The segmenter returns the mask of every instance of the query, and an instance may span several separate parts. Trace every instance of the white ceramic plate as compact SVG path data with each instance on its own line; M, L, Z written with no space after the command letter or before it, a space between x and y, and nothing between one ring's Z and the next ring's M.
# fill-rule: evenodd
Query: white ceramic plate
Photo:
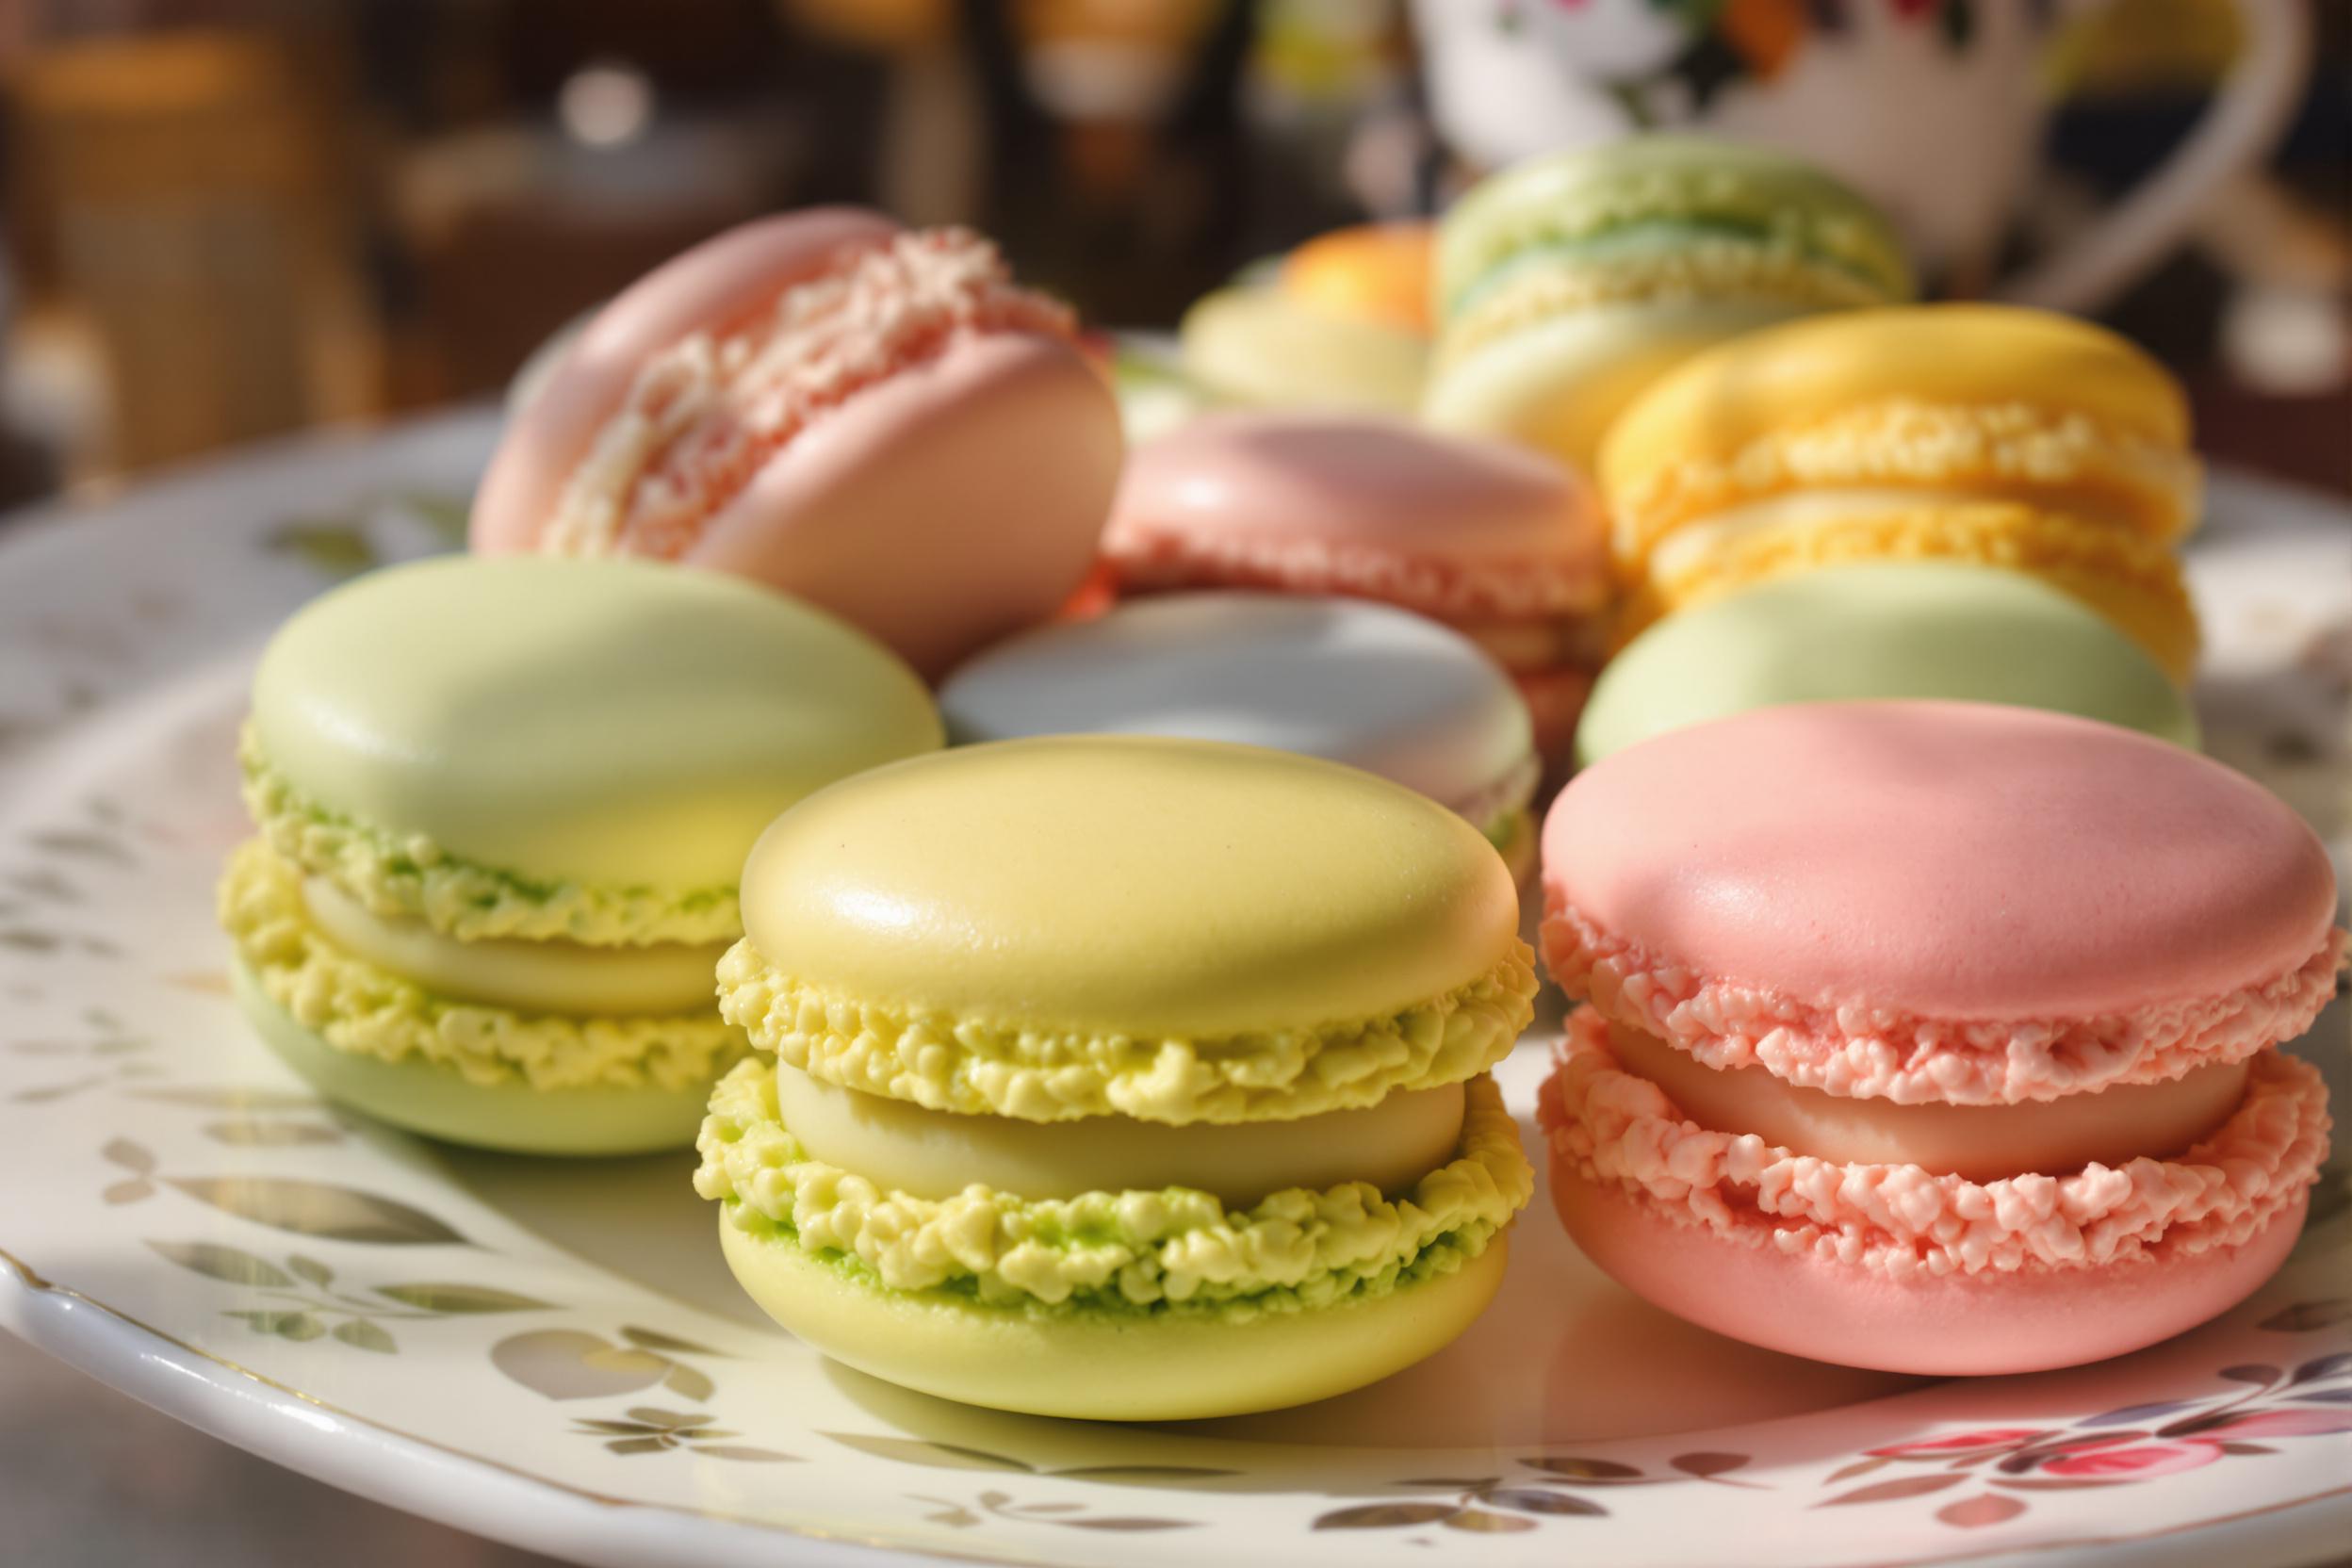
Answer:
M308 595L371 562L449 546L495 426L477 415L358 440L289 446L15 530L0 554L0 1323L139 1397L268 1457L368 1495L511 1542L592 1563L873 1562L879 1553L1047 1564L1554 1562L1921 1563L1972 1560L2293 1563L2337 1556L2352 1539L2352 1195L2339 1166L2284 1276L2223 1322L2133 1357L2058 1375L1942 1384L1837 1369L1754 1350L1681 1325L1626 1296L1574 1255L1542 1204L1521 1223L1505 1295L1467 1339L1422 1367L1341 1400L1263 1417L1140 1429L1008 1416L935 1402L830 1366L763 1322L725 1275L687 1154L579 1166L433 1148L323 1106L247 1036L227 1001L209 890L221 853L243 833L230 749L251 659L270 628ZM2215 644L2207 697L2214 749L2261 774L2344 843L2352 762L2352 516L2310 497L2225 479L2197 569ZM2327 1061L2344 1102L2342 1004L2302 1048ZM1533 1040L1504 1070L1522 1108L1542 1064Z

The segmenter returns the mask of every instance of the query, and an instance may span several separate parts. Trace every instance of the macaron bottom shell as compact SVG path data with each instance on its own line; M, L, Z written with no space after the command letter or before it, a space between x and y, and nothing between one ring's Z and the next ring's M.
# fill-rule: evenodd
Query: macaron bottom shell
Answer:
M234 998L266 1045L328 1099L410 1132L453 1143L506 1152L565 1156L614 1156L691 1147L707 1107L708 1089L606 1086L540 1089L519 1083L482 1086L470 1083L454 1068L432 1062L390 1062L337 1050L268 997L242 962L231 966Z
M1460 1268L1376 1297L1292 1312L1268 1312L1240 1321L1217 1312L1049 1312L989 1306L943 1291L898 1292L865 1284L792 1242L742 1230L723 1209L718 1227L727 1262L755 1301L787 1330L835 1361L905 1387L970 1404L1033 1414L1126 1421L1193 1419L1273 1410L1321 1399L1368 1384L1425 1359L1462 1333L1500 1289L1508 1238L1499 1233Z
M2001 1375L2047 1370L2098 1361L2146 1348L2216 1317L2251 1295L2282 1266L2302 1229L2309 1200L2299 1197L2245 1242L2182 1257L2132 1260L2087 1270L2033 1270L1895 1279L1866 1268L1722 1241L1657 1205L1580 1176L1571 1164L1555 1159L1549 1178L1555 1207L1576 1245L1605 1272L1655 1305L1708 1330L1753 1345L1838 1364L1924 1376Z

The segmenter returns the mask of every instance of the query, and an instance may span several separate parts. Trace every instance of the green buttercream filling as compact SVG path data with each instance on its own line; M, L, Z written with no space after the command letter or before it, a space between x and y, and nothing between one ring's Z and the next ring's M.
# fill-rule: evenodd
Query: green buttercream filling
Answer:
M1527 807L1515 807L1492 818L1482 828L1482 834L1498 852L1509 853L1531 827L1531 818Z
M1663 236L1671 245L1681 236L1713 236L1838 266L1870 285L1887 302L1910 299L1915 287L1901 244L1882 220L1857 198L1824 181L1809 192L1793 191L1783 182L1753 182L1701 170L1654 170L1603 180L1561 196L1508 210L1509 194L1498 188L1492 203L1471 195L1448 216L1441 240L1441 289L1446 317L1460 313L1497 270L1527 252L1604 249L1628 235Z
M710 1082L748 1050L743 1035L713 1014L607 1017L534 1015L444 997L336 947L313 924L302 893L300 873L261 840L234 850L219 891L219 919L263 994L335 1050L391 1062L415 1061L454 1069L470 1084L488 1086L520 1083L541 1090L600 1086L691 1089Z
M438 932L466 941L490 939L563 939L596 946L720 942L741 935L738 890L729 886L678 892L642 887L612 887L538 879L457 857L422 835L394 833L340 814L303 795L268 761L250 723L239 737L244 803L267 841L286 860L331 880L378 915L415 917Z
M1282 1190L1237 1213L1196 1188L1091 1192L1068 1200L1027 1200L975 1184L952 1198L931 1200L883 1189L865 1178L810 1157L780 1120L771 1066L756 1060L742 1063L718 1084L700 1137L696 1191L723 1203L728 1223L772 1243L794 1246L868 1286L1031 1310L1242 1315L1307 1309L1388 1293L1416 1281L1450 1272L1479 1253L1532 1195L1533 1173L1491 1077L1469 1081L1459 1152L1394 1200L1367 1183Z
M1790 249L1767 237L1725 233L1711 226L1664 243L1625 244L1616 234L1598 243L1542 246L1516 254L1467 289L1446 325L1441 355L1450 362L1536 320L1614 305L1652 305L1689 302L1767 301L1814 308L1859 308L1894 302L1902 297L1837 260Z
M1461 1082L1499 1062L1532 1019L1536 984L1530 948L1515 939L1489 972L1457 989L1398 1012L1307 1028L1262 1031L1218 1038L1179 1038L1056 1030L841 996L776 971L746 939L724 955L717 969L720 1013L784 1062L828 1083L942 1111L1051 1121L1113 1114L1174 1124L1295 1118L1373 1104L1393 1091Z

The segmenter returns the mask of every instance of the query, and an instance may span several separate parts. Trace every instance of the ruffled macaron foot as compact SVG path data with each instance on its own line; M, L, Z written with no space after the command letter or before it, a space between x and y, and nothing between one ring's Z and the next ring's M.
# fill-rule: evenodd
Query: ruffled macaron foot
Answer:
M2228 769L2157 738L2061 714L1977 704L1904 702L1775 707L1677 729L1601 758L1561 792L1545 825L1544 957L1577 1002L1539 1102L1557 1208L1577 1245L1619 1281L1668 1311L1753 1344L1848 1364L1919 1374L1995 1374L2068 1365L2138 1349L2223 1313L2264 1282L2293 1246L2328 1147L2328 1096L2317 1070L2278 1048L2305 1032L2334 994L2346 952L2327 851L2285 806Z

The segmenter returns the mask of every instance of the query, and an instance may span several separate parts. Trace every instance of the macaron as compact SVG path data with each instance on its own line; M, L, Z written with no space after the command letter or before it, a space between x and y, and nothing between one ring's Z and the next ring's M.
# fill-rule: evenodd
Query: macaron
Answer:
M459 1143L537 1153L607 1154L675 1147L693 1141L711 1082L747 1048L714 1007L714 966L742 930L737 884L744 853L778 811L836 778L939 746L942 731L926 692L901 661L833 617L736 579L636 562L456 557L380 570L312 601L281 628L261 657L240 752L246 802L259 833L233 854L219 896L239 1002L264 1040L329 1097L402 1127Z
M1540 750L1547 759L1563 754L1608 638L1602 620L1609 592L1604 526L1591 491L1559 463L1504 442L1434 433L1394 417L1293 411L1238 411L1206 416L1135 450L1123 478L1102 549L1121 593L1135 595L1176 588L1233 586L1379 599L1446 623L1478 643L1511 674L1530 710Z
M1442 219L1435 268L1440 336L1422 411L1439 428L1512 437L1588 468L1611 420L1650 382L1695 351L1770 323L1814 313L1900 302L1914 297L1912 272L1889 222L1866 200L1808 163L1765 148L1679 137L1647 137L1524 161L1478 184Z
M1304 304L1337 318L1385 324L1426 338L1433 332L1430 303L1434 265L1434 228L1428 220L1398 220L1348 226L1317 236L1289 252L1280 262L1279 284L1285 293Z
M1180 322L1179 337L1187 376L1216 400L1249 405L1412 413L1420 403L1429 353L1428 297L1432 236L1425 223L1396 222L1351 226L1311 239L1277 262L1196 302Z
M2307 1029L2335 991L2345 951L2329 857L2308 826L2253 782L2176 744L2073 716L1977 703L1821 703L1768 709L1672 732L1606 758L1567 785L1544 826L1544 961L1577 1007L1539 1100L1557 1211L1586 1255L1652 1303L1730 1337L1827 1362L1915 1374L2002 1374L2074 1364L2135 1350L2217 1315L2277 1270L2299 1233L2331 1125L2319 1071L2277 1047Z
M1121 603L1097 618L1039 629L999 645L963 666L940 688L939 700L952 741L970 743L1070 732L1164 735L1271 747L1363 768L1429 796L1479 827L1521 881L1534 867L1535 834L1528 805L1542 772L1526 707L1506 674L1475 644L1443 625L1388 605L1352 600L1212 590L1174 594Z
M1945 559L1998 565L2039 577L2110 618L2182 682L2195 664L2198 629L2172 547L2197 518L2201 472L2189 446L2187 403L2176 380L2145 353L2102 327L2059 315L2007 306L1949 304L1843 313L1767 329L1691 358L1648 390L1614 426L1598 470L1612 515L1614 553L1629 586L1620 629L1628 635L1660 615L1756 581L1827 564L1890 559Z
M1586 764L1666 731L1755 709L1788 703L1884 698L1935 698L2008 704L2069 713L2147 732L2194 749L2198 727L2187 698L2147 652L2105 619L2064 593L2020 572L1945 562L1888 561L1836 566L1772 580L1699 604L1650 627L1603 668L1578 726L1576 757Z
M1086 575L1116 482L1123 446L1117 405L1105 381L1074 346L1075 322L1066 307L1015 284L991 245L963 229L908 231L872 212L825 207L746 224L693 249L637 282L600 311L510 420L474 503L470 538L477 552L645 556L739 573L827 609L891 647L923 675L936 675L982 644L1051 615Z
M765 1054L737 1066L714 1090L695 1185L719 1204L723 1251L750 1296L795 1335L835 1360L901 1385L968 1403L1044 1414L1133 1421L1223 1415L1305 1402L1368 1383L1427 1356L1460 1333L1492 1298L1504 1270L1505 1230L1534 1180L1488 1071L1530 1020L1534 980L1511 877L1488 842L1451 810L1364 772L1265 749L1152 737L1082 735L962 747L869 773L818 793L776 819L743 868L745 938L719 966L721 1008Z

